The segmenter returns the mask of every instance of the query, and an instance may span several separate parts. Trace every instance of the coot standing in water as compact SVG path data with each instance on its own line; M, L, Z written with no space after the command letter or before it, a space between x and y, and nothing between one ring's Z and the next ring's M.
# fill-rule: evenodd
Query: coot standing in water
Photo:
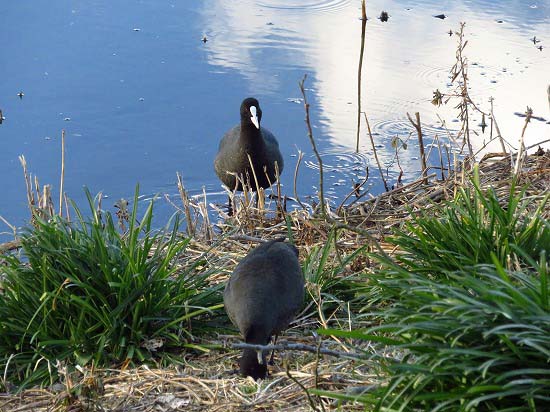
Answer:
M265 345L269 343L272 335L277 335L285 329L294 318L302 306L304 297L304 280L298 258L298 251L294 246L284 242L282 238L264 243L254 249L239 262L227 284L224 293L224 300L225 308L231 320L239 329L246 343ZM260 363L256 352L252 349L244 349L240 364L240 370L242 375L260 379L265 378L267 374L266 356L262 355Z
M241 122L224 135L219 145L219 149L214 162L215 171L220 180L231 190L243 190L241 183L235 175L242 176L243 181L250 186L252 190L257 191L256 182L254 178L255 173L259 188L267 188L276 182L276 169L275 164L277 164L279 173L283 171L284 161L279 149L279 145L274 135L268 129L261 127L262 111L257 99L250 97L243 100L240 109ZM248 157L249 155L252 162L254 174Z

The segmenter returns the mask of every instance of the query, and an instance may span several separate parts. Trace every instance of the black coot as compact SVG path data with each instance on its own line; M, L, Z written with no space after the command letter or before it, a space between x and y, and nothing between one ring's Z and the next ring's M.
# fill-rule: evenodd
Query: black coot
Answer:
M298 252L295 247L280 240L274 240L262 244L253 250L239 262L225 288L224 297L225 308L231 320L239 329L246 343L265 345L269 343L271 336L276 335L283 331L293 319L302 306L304 297L304 280L298 259ZM266 378L267 368L265 354L260 364L256 351L249 349L244 349L240 364L241 374L255 379Z
M249 184L253 191L258 191L248 156L250 156L259 187L266 188L276 182L276 173L275 162L278 166L279 175L282 171L284 165L282 156L279 150L279 145L275 137L271 132L260 125L262 116L262 112L257 99L249 97L243 100L240 109L241 122L224 135L219 145L219 149L214 162L215 172L220 179L229 189L243 190L242 185L233 174L241 176L246 184Z

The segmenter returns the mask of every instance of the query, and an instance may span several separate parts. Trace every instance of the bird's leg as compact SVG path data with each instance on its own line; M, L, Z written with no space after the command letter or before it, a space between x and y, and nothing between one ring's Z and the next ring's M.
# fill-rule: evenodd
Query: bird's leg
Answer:
M257 359L259 364L262 365L264 362L263 355L263 351L261 350L257 350Z
M228 195L228 216L233 216L234 212L233 203L231 195Z
M275 349L273 349L271 353L271 355L268 364L272 366L273 364L274 366L274 355ZM275 345L278 337L277 333L274 337L273 341L273 345Z

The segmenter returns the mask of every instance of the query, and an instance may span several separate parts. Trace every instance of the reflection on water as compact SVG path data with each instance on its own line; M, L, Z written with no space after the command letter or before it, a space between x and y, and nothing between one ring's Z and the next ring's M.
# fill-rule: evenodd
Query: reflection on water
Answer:
M0 68L0 109L6 119L0 126L0 166L1 180L0 215L20 226L26 216L24 187L17 156L23 153L43 183L58 183L61 128L67 131L66 189L79 203L84 199L80 188L84 183L94 192L101 190L113 200L130 196L137 181L147 198L156 193L176 194L175 171L181 171L188 190L197 195L205 187L211 203L225 201L212 166L219 139L238 119L238 107L244 96L258 96L264 111L263 124L277 135L288 166L281 179L286 193L293 191L293 168L298 150L307 153L298 178L299 193L314 194L318 176L305 130L303 108L297 83L306 74L315 137L326 162L328 195L341 199L370 167L370 191L382 190L364 123L359 154L354 154L356 131L357 68L361 27L360 0L251 0L187 2L158 2L151 0L111 2L100 0L75 3L67 0L51 3L39 0L32 4L25 2L7 2L0 17L0 38L10 40L3 42L3 62ZM409 145L398 153L407 180L415 177L420 167L415 135L406 115L420 112L428 147L436 134L443 144L447 134L438 117L445 119L447 129L458 129L457 112L451 105L438 108L430 104L433 90L452 91L448 72L453 63L457 39L452 33L465 20L471 97L486 112L492 95L501 133L515 147L525 120L513 113L523 113L528 105L541 120L533 120L526 131L527 144L550 138L549 111L546 89L550 79L550 4L546 1L512 1L466 0L441 3L437 1L374 0L367 3L367 32L362 84L363 109L367 112L381 161L387 166L391 186L399 171L391 140L397 137ZM477 126L473 144L479 149L488 137ZM391 18L385 23L376 18L385 9ZM172 207L162 205L159 214L168 215ZM482 119L474 114L472 124L479 125ZM443 20L432 17L443 13L448 17Z
M293 11L310 13L321 12L328 12L341 10L350 4L353 0L306 0L302 1L298 0L273 0L269 1L257 1L257 6L262 7L286 11Z
M382 146L380 155L385 163L391 163L395 156L390 147L391 137L409 138L412 129L405 113L418 111L422 114L423 130L428 139L437 137L444 139L447 134L438 117L445 119L447 129L459 128L454 107L435 108L430 102L434 89L450 94L455 88L450 84L449 71L453 64L457 38L452 32L458 28L460 21L466 21L469 44L465 52L470 62L470 92L476 104L486 112L490 110L489 97L495 97L495 114L504 137L515 147L524 122L511 115L528 107L548 117L545 85L550 81L548 53L540 53L529 40L532 36L546 37L550 35L550 7L546 4L525 5L509 1L497 3L488 1L450 2L443 8L436 2L397 2L369 2L371 16L383 9L389 10L391 18L387 25L372 17L367 25L366 53L363 80L363 106L369 115L377 140ZM303 68L314 76L311 86L316 99L314 110L318 110L317 135L323 142L323 152L327 154L351 151L355 146L356 82L360 27L358 22L359 2L331 1L308 2L288 1L257 2L250 0L228 6L219 0L213 10L230 9L235 19L227 22L227 33L209 49L219 66L232 67L237 60L241 71L249 79L249 91L266 89L265 95L277 94L286 88L280 83L288 71L294 74L296 67ZM267 55L250 53L258 42L271 37L274 30L282 34L279 38L283 44L289 37L289 48L279 44L280 52ZM550 136L545 122L534 122L528 127L527 144L538 142ZM401 162L406 171L418 170L418 155L414 144L401 153ZM473 148L478 149L485 145L487 137L477 127ZM362 153L373 154L367 138L362 134ZM435 19L431 16L443 12L449 17L444 20ZM236 43L243 56L233 59ZM481 123L480 116L474 115L472 125ZM241 19L245 9L253 18ZM295 48L296 41L304 42L307 46ZM208 15L207 21L216 21L216 15ZM487 150L498 149L497 144L487 146ZM219 18L217 27L224 26Z

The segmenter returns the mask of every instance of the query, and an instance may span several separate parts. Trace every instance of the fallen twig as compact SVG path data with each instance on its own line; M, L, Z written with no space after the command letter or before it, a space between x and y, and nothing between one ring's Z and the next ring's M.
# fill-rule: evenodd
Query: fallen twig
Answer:
M290 350L315 353L318 353L339 358L344 358L363 359L366 357L362 354L358 353L344 352L332 350L326 348L302 344L295 344L283 342L275 345L262 345L243 343L236 343L232 344L232 348L239 349L244 349L246 348L255 350L261 352L268 352L274 350Z

